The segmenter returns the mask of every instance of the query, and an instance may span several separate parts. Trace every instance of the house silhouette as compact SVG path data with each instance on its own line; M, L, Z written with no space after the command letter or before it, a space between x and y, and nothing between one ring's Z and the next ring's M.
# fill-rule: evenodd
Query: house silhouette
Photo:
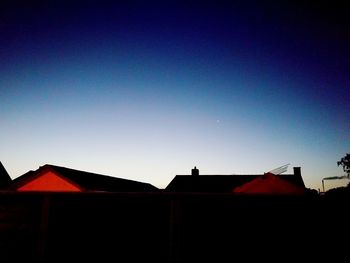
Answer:
M176 175L164 192L149 184L51 165L44 165L35 171L31 171L11 181L5 169L0 169L2 182L6 185L10 182L10 188L1 192L0 205L0 240L1 262L53 262L76 261L83 262L95 259L100 262L123 259L129 262L169 262L173 263L194 262L221 262L242 257L248 260L257 260L281 261L281 255L288 255L294 261L319 255L319 248L324 246L324 236L318 225L327 225L332 218L350 219L347 211L348 199L323 196L304 195L300 196L290 195L279 196L273 195L240 195L232 194L233 189L245 188L271 176L261 175L201 175L196 166L191 175ZM305 187L299 167L294 167L294 174L282 174L272 176L301 187ZM328 231L331 240L339 240L349 231ZM334 259L334 251L330 250L322 255ZM72 194L73 190L81 193ZM305 235L304 226L308 227ZM267 242L266 236L272 242Z
M176 175L173 179L167 186L164 190L171 192L195 192L218 193L231 193L235 188L240 187L248 183L258 179L264 177L264 174L260 174L248 175L247 174L241 175L199 175L199 171L196 166L192 171L191 175ZM300 167L294 167L294 174L279 174L274 176L279 179L278 182L282 181L301 189L305 189L305 185L301 175L301 171Z
M3 166L0 161L0 189L6 190L25 191L43 191L66 192L153 192L161 190L151 184L137 181L83 171L73 169L54 165L47 164L34 171L30 171L12 180ZM250 174L238 175L199 175L199 170L195 166L191 171L191 175L176 175L163 191L168 192L190 192L194 193L198 192L207 193L239 193L254 194L261 193L280 194L303 193L306 188L301 173L301 167L293 167L294 174L273 174L269 173L248 175Z
M10 189L18 191L47 191L80 192L92 191L95 192L151 192L158 191L158 188L148 183L141 182L120 178L104 175L83 171L47 164L34 171L30 171L14 179L10 187Z

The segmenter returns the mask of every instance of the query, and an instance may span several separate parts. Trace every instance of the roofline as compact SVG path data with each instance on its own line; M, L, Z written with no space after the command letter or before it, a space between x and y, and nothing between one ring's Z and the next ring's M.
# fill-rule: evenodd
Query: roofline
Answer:
M21 187L41 176L46 172L48 171L52 172L57 176L68 182L76 187L82 191L85 191L86 189L80 185L79 185L75 182L61 174L53 168L48 165L45 165L38 168L38 169L34 171L30 171L18 177L13 181L13 185L10 187L15 190L16 190Z
M76 172L81 172L94 175L101 177L106 177L116 179L118 179L135 183L141 183L139 184L149 185L157 189L159 189L150 183L133 180L119 177L109 175L94 173L95 172L91 172L80 170L74 169L61 166L53 165L49 164L45 164L45 165L41 167L43 167L47 166L53 168L51 169L55 169L56 167L60 169L65 169L70 170Z

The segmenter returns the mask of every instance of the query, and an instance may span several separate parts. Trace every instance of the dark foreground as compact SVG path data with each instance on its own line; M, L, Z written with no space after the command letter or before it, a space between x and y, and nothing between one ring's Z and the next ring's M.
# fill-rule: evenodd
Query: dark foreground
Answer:
M348 214L349 200L345 198L328 198L320 196L289 197L283 196L238 196L227 194L125 193L118 194L96 193L11 193L2 192L0 196L0 262L177 262L238 262L265 261L284 262L328 260L336 262L347 255L350 216Z

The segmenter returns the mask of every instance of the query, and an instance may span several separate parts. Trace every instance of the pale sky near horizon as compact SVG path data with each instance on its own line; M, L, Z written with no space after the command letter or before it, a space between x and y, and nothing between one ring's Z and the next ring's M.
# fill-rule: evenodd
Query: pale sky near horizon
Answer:
M287 173L293 173L293 166L300 166L305 184L308 188L321 189L322 178L345 175L337 163L350 149L349 97L350 71L350 51L349 8L337 1L227 1L100 1L12 1L8 4L0 4L0 127L0 160L13 179L44 164L50 164L150 183L162 189L178 174L190 174L192 167L197 166L202 174L260 174L290 162ZM347 185L349 179L325 181L326 188Z

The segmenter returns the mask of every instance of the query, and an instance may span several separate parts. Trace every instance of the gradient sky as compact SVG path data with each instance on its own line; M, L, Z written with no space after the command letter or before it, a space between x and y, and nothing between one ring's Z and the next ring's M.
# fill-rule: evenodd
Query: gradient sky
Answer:
M253 174L265 172L290 162L287 173L293 173L292 166L300 166L306 187L321 189L321 178L345 174L336 162L350 150L350 87L350 31L349 8L335 1L98 1L10 1L0 6L0 160L13 179L46 163L145 182L164 188L176 174L188 174L196 164L202 174ZM325 181L326 188L346 185L350 180Z

